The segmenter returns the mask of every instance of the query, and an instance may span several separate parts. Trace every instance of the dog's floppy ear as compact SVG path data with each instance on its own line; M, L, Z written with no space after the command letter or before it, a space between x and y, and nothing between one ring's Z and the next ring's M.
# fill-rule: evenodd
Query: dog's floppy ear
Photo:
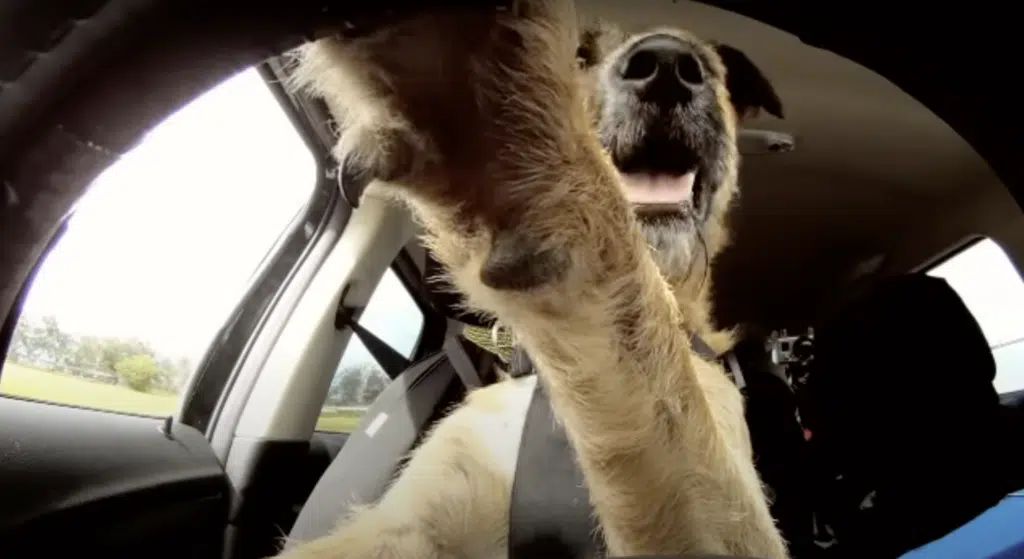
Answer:
M758 114L761 109L778 118L785 118L782 104L772 85L757 66L748 58L746 54L732 46L720 43L712 43L714 48L725 66L727 74L726 83L734 107L741 120Z

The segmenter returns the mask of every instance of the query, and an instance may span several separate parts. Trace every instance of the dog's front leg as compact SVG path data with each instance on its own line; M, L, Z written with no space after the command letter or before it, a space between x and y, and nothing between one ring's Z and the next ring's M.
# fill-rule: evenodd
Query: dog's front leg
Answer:
M327 535L310 541L297 542L276 559L488 559L503 557L507 546L509 502L514 463L506 463L501 452L510 446L490 441L515 436L515 426L509 422L506 406L523 407L529 398L529 388L521 385L491 386L470 394L466 402L441 421L428 435L383 497L377 502L359 508ZM348 500L350 495L337 495L337 500Z
M414 208L428 230L426 240L474 307L490 312L512 327L538 367L578 455L612 555L718 553L780 559L787 553L773 522L752 459L739 394L717 367L693 357L680 308L653 260L621 188L620 178L595 137L575 77L576 19L568 0L521 0L511 10L424 16L352 43L324 42L307 52L303 75L323 94L343 125L339 149L345 179L359 186L383 178Z

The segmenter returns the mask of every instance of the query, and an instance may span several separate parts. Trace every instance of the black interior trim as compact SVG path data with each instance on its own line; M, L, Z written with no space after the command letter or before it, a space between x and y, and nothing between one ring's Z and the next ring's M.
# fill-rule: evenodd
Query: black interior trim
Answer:
M281 535L289 532L298 515L298 510L318 481L322 471L317 471L309 443L305 441L276 441L236 440L232 448L233 458L236 452L247 462L256 466L245 479L235 480L236 488L229 518L229 538L226 556L236 559L261 559L278 553Z
M0 444L6 451L0 463L0 492L4 497L4 506L0 508L0 538L5 558L61 556L69 549L84 556L96 551L108 557L215 557L221 548L231 486L202 433L185 425L173 424L169 436L160 431L163 420L5 398L0 406Z
M1018 51L1019 19L996 3L932 3L905 10L893 10L891 4L868 0L841 2L803 2L792 0L769 2L751 2L744 0L695 0L702 3L732 11L795 35L808 45L834 52L866 67L889 80L945 121L984 158L1012 193L1020 207L1024 208L1024 167L1018 162L1024 148L1024 138L1018 132L1024 123L1024 115L1009 108L1020 105L1018 90L1010 82L1017 77L1006 57ZM963 80L951 77L953 69L969 69L969 77Z
M66 232L70 214L60 224L45 246L38 260L26 280L17 293L11 309L6 315L3 323L0 327L0 355L6 356L8 352L13 335L21 315L21 311L35 278L46 258ZM3 367L0 365L0 379L2 379Z

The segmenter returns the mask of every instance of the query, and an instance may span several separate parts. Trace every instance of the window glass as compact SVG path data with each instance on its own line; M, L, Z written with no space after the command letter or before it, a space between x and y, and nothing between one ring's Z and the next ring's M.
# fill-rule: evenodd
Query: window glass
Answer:
M929 275L944 278L958 293L979 324L992 350L997 366L997 373L994 383L997 390L1002 393L1024 390L1024 283L1014 264L1000 246L990 239L986 238L974 244L931 269Z
M316 427L317 431L350 433L355 429L366 410L389 383L390 379L357 336L353 334L340 361L334 376ZM423 333L424 315L409 292L393 270L389 268L369 299L367 306L359 320L361 325L407 358L411 358Z
M159 416L175 413L182 389L211 340L245 292L255 269L311 196L316 182L316 160L257 71L252 67L205 93L152 129L136 147L103 172L84 194L62 237L45 258L31 287L0 376L0 395L120 412Z

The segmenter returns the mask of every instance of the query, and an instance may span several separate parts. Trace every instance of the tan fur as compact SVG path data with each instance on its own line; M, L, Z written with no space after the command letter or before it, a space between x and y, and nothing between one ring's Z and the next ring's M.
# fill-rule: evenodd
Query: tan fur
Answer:
M574 56L579 36L571 1L525 0L514 11L421 16L355 42L327 38L305 48L298 80L325 98L340 122L339 160L349 158L391 184L429 231L425 240L472 305L511 326L549 387L552 404L576 451L611 555L714 553L769 558L787 557L785 546L773 523L753 461L740 393L717 364L704 361L690 351L689 332L698 333L719 351L731 346L730 334L713 329L708 287L702 273L665 279L623 194L617 171L595 137L585 78L581 83ZM514 430L530 394L523 381L509 380L471 394L465 403L437 426L381 501L356 513L329 536L293 547L284 554L291 559L340 558L503 557L515 447L500 447L497 437ZM705 240L712 254L726 243L725 213L736 190L736 153L733 141L728 175L715 196ZM505 285L494 260L515 260L516 250L534 255L527 279ZM713 70L718 103L729 105L721 64ZM730 113L728 134L735 136L734 115Z

